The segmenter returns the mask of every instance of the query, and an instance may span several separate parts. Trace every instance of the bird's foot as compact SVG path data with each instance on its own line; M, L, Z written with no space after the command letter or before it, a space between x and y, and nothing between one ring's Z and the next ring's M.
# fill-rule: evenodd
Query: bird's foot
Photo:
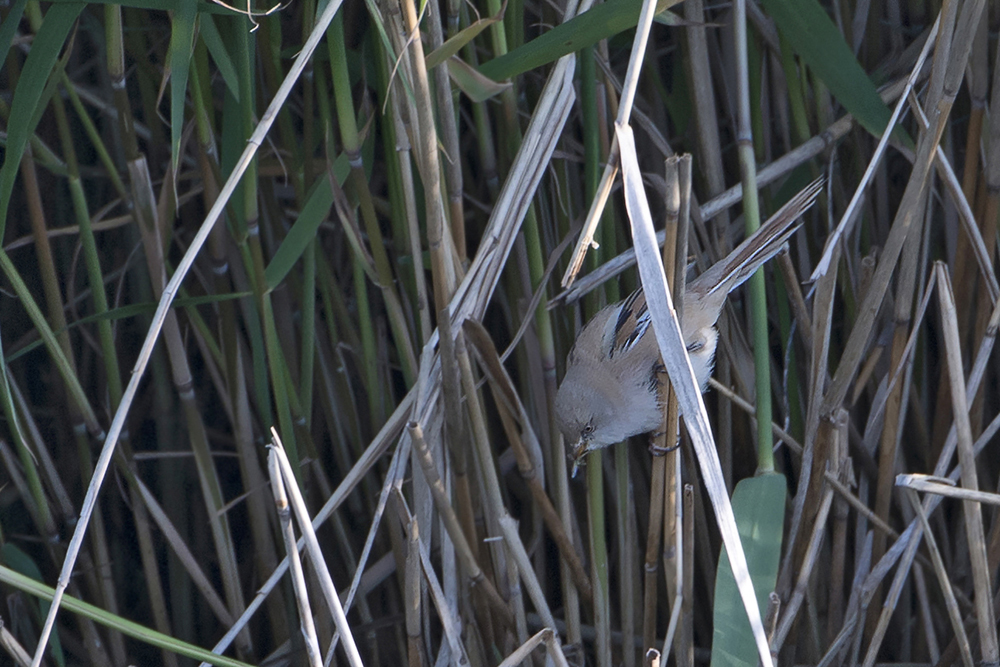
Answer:
M660 437L667 435L665 431L658 431L650 434L649 446L648 447L650 452L654 457L659 456L663 456L677 449L680 445L679 438L673 445L667 446L662 446L656 443Z

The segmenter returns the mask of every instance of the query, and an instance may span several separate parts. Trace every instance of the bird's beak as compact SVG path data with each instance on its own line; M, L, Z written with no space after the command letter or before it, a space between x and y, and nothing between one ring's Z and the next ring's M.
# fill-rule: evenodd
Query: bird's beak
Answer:
M582 438L571 447L571 457L573 461L573 466L571 476L574 479L580 466L583 464L585 456L589 450L589 440Z

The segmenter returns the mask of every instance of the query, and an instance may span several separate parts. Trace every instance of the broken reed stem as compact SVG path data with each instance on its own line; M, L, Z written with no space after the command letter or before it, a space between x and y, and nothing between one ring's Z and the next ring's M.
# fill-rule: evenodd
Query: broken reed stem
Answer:
M319 646L308 596L304 574L291 520L291 513L285 488L276 454L272 449L268 454L268 468L272 492L281 526L281 532L287 554L290 560L290 571L301 628L310 665L318 667L322 664L322 656Z

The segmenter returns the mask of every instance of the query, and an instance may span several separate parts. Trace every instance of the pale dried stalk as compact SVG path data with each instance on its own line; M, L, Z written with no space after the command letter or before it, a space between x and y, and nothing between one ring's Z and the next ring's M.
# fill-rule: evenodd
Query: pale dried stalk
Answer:
M528 594L544 625L555 632L557 627L554 616L545 598L541 585L538 580L527 552L518 532L518 522L505 512L498 520L503 533L504 539L518 569L521 578L528 590Z
M281 531L286 550L290 558L292 584L300 620L300 627L305 641L307 656L312 667L318 667L322 664L320 651L301 562L292 526L287 494L273 447L268 454L268 468L272 491L281 525Z
M617 136L611 147L604 173L575 249L562 280L563 287L569 287L573 282L582 265L587 249L593 245L593 236L604 209L613 181L618 169L618 143ZM628 125L650 30L657 7L654 1L644 0L638 21L627 70L619 103L616 125Z
M431 598L437 610L444 634L453 655L453 663L461 665L471 664L465 650L460 631L461 626L453 616L437 576L430 561L430 557L426 550L422 548L418 550L420 557L421 566L431 594ZM407 523L414 522L414 517L410 514L406 501L398 484L393 486L395 497L404 514L404 518Z
M469 575L474 590L482 591L495 613L508 624L512 623L513 619L507 604L499 595L490 580L486 578L475 558L462 530L440 478L423 435L423 428L419 422L412 421L407 425L413 448L425 476L437 510L442 519L462 563Z
M689 361L662 267L636 156L634 139L630 126L615 124L621 150L626 202L636 247L639 270L661 355L678 398L716 514L716 519L730 558L738 586L756 641L759 655L765 667L771 667L772 663L745 557L709 426L703 399Z
M906 488L904 493L911 505L923 529L924 535L935 571L945 600L945 605L951 625L957 639L965 667L973 667L973 660L969 640L964 627L961 615L949 577L947 569L942 558L935 538L928 522L927 515L914 489Z
M1000 505L1000 494L993 493L956 487L950 479L918 474L901 474L896 477L896 486L912 489L916 491L938 495L955 499L965 500L994 505Z
M978 490L978 479L973 450L973 439L965 391L965 383L954 296L946 267L939 262L935 267L939 280L938 294L942 311L942 327L944 335L956 430L958 435L958 456L961 466L962 487L972 490ZM976 594L974 598L983 661L988 664L994 664L1000 660L995 615L990 594L992 590L990 571L987 561L981 505L973 501L965 500L963 504L969 551Z
M291 506L303 534L311 562L322 592L343 642L348 662L352 667L364 667L348 622L328 569L325 564L325 558L320 547L292 467L284 452L277 430L272 427L272 444L271 451L275 457L290 494Z
M439 309L450 300L456 280L454 259L451 252L454 246L449 227L446 223L442 202L441 174L438 155L436 126L416 6L414 0L406 0L401 3L406 25L412 77L411 82L416 110L418 145L417 159L425 193L425 209L428 244L431 260L435 309Z

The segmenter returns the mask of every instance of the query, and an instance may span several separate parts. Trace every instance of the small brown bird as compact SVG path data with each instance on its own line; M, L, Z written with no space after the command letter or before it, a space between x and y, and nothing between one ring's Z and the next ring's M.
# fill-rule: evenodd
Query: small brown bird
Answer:
M586 452L611 445L634 435L652 431L660 426L663 410L660 385L665 373L656 339L650 328L651 319L641 287L623 301L603 308L584 326L568 356L565 376L558 390L555 406L558 425L571 448L573 459L578 462ZM727 256L686 286L681 329L694 374L704 392L712 371L718 336L715 325L729 292L743 283L762 265L778 253L798 227L797 218L813 204L822 187L819 179L794 197L768 221Z

